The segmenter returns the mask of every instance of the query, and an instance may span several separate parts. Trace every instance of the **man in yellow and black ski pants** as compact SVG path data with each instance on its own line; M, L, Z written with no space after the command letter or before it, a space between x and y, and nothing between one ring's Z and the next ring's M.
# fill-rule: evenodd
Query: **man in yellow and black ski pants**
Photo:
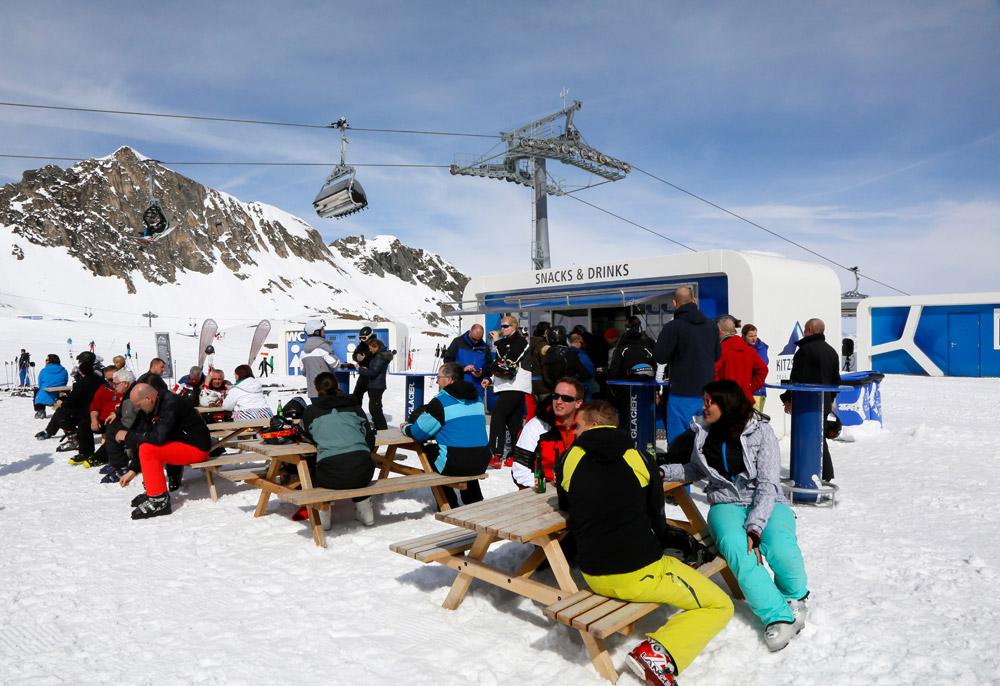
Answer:
M628 654L627 665L640 677L653 684L674 684L673 676L685 669L734 614L731 598L713 582L679 560L662 554L668 536L661 476L653 458L633 448L629 435L617 429L617 411L606 401L592 401L582 406L577 419L577 440L557 464L556 479L560 509L568 513L568 527L577 544L576 559L592 592L627 601L664 603L686 610L676 615Z

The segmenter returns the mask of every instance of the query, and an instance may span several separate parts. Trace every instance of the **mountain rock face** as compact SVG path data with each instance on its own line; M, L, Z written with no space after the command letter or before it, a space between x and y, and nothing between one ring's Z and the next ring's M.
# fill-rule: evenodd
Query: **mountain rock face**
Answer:
M0 187L0 223L13 239L8 251L14 260L24 260L28 247L39 246L69 254L93 276L121 280L128 294L147 293L149 285L183 284L194 274L208 275L219 290L245 292L249 302L262 298L275 309L308 308L348 318L381 318L393 315L373 293L391 293L400 286L395 279L415 286L409 298L420 304L407 310L425 324L447 327L440 302L459 300L468 278L436 254L407 247L391 236L342 238L327 246L318 232L300 218L259 202L245 202L207 187L147 159L126 146L105 158L85 160L68 169L51 166L25 171L21 181ZM153 193L167 215L173 231L153 245L141 246L127 237L138 235L143 227L142 214L149 204L148 169L153 168ZM365 298L350 297L360 278L364 283ZM373 281L386 281L384 289Z
M448 293L455 302L460 301L469 278L439 256L426 250L410 248L391 236L379 236L368 242L363 235L345 237L328 244L334 251L351 260L360 272L380 276L391 274L408 283L422 283L435 290Z

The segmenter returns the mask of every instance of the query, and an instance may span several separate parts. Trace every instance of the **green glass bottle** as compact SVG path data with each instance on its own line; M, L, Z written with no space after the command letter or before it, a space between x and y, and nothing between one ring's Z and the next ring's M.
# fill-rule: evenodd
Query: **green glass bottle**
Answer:
M534 489L536 493L544 493L546 490L546 482L544 470L542 466L541 456L536 454L536 458L534 474Z
M279 399L276 411L276 415L279 416L282 414L282 410L283 410L281 401Z

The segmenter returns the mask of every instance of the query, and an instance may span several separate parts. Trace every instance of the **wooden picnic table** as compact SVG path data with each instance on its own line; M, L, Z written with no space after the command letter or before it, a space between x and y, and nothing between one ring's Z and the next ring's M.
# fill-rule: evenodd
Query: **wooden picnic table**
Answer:
M209 406L196 406L195 409L198 412L202 414L206 414L224 412L229 412L225 410L221 404L217 405Z
M292 493L313 489L307 458L317 452L316 446L309 443L296 443L273 445L255 441L240 442L241 449L263 455L270 463L266 471L242 470L235 472L219 472L220 476L243 481L262 490L254 516L265 516L272 493L292 501ZM371 454L379 470L376 479L376 483L384 481L392 473L409 476L424 474L440 477L432 480L416 480L414 484L424 484L432 489L439 510L446 510L450 508L443 490L445 482L455 482L456 487L463 487L457 482L478 477L442 477L434 471L420 443L404 434L396 428L376 432L376 451ZM325 539L322 534L317 507L308 506L309 520L318 545L325 546ZM417 452L421 467L405 465L399 462L396 455L398 449ZM288 483L279 483L282 463L296 464L297 478ZM385 454L376 452L379 447L385 447Z
M58 386L54 387L47 387L43 389L46 391L52 393L67 392L72 390L72 386Z
M460 605L474 579L479 579L549 606L565 601L579 591L560 544L567 531L566 514L558 509L556 489L551 484L545 494L526 489L439 513L437 519L452 526L451 530L391 545L391 550L426 563L436 562L456 570L458 574L443 604L443 608L454 610ZM676 500L687 520L667 520L672 524L690 532L698 538L708 541L707 523L693 502L683 482L664 483L664 493ZM484 557L492 545L503 541L532 544L535 548L514 572L484 562ZM599 673L614 682L618 677L601 639L581 627L580 633ZM735 598L742 598L735 576L720 556L698 569L707 575L720 572ZM547 560L555 579L555 587L531 578L542 562Z

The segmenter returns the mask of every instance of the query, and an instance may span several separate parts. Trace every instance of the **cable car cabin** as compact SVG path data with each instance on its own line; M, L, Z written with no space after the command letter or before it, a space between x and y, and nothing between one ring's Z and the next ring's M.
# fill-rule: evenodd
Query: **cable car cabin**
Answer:
M841 339L840 294L842 288L836 273L825 265L733 250L715 250L703 252L624 260L611 263L577 264L565 267L472 278L466 287L460 309L447 315L460 318L458 324L462 332L477 322L489 331L497 329L501 315L514 315L530 335L539 321L564 325L569 332L580 323L598 337L613 327L621 335L630 316L639 316L648 335L657 339L663 326L673 319L672 293L677 287L688 286L693 290L699 307L710 319L725 313L733 315L741 324L752 323L758 328L759 338L769 345L769 372L766 383L777 383L789 376L795 345L807 320L816 316L826 321L826 340L836 342ZM781 437L783 417L776 392L768 390L772 424ZM594 360L596 367L605 361Z
M322 188L314 200L314 207L318 215L322 218L340 218L361 210L368 206L367 198L363 188L353 175L329 183Z
M164 235L168 232L169 224L165 214L157 203L153 203L143 212L143 222L145 226L142 237L157 237Z

